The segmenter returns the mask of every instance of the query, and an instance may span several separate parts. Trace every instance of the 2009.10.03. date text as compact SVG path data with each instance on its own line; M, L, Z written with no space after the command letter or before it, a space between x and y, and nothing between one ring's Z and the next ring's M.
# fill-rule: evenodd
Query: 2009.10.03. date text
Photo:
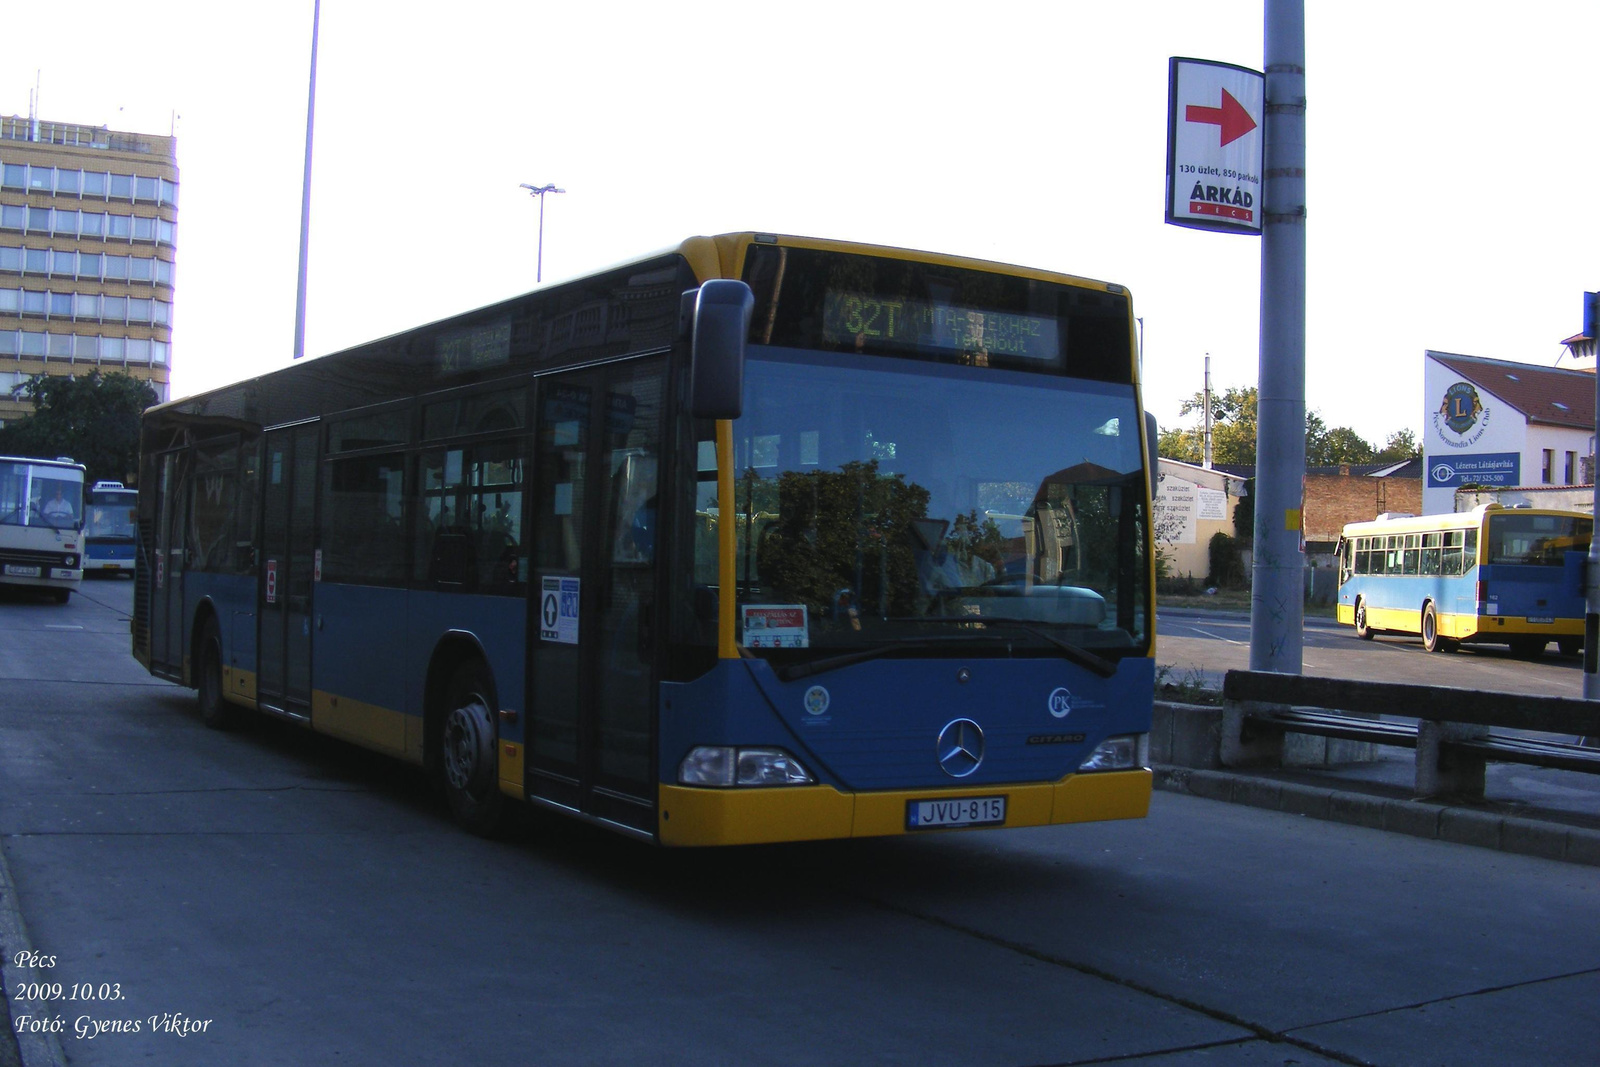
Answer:
M69 984L44 982L38 983L24 983L18 984L12 995L13 1002L90 1001L109 1002L120 1001L124 999L120 983L79 983Z

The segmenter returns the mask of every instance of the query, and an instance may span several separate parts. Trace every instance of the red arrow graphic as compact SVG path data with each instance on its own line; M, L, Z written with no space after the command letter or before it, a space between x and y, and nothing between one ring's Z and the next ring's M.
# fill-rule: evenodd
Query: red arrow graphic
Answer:
M1220 146L1225 146L1256 128L1257 124L1245 109L1227 90L1223 88L1220 108L1213 108L1196 105L1187 105L1185 115L1186 121L1207 124L1214 124L1220 127Z

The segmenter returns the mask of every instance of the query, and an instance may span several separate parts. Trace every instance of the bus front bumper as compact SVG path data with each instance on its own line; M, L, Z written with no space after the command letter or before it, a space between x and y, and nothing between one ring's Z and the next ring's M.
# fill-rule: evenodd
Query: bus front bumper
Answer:
M1075 774L1054 783L939 790L845 793L827 785L744 789L714 789L662 784L659 791L658 837L663 846L731 845L898 835L916 831L907 830L907 804L917 801L1005 796L1006 821L986 828L1035 826L1146 817L1154 778L1148 767L1133 770Z

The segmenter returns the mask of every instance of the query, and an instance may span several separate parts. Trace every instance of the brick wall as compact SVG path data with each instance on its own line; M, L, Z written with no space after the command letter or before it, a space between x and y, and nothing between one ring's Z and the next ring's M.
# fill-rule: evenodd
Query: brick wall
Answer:
M1306 541L1336 541L1345 523L1371 520L1385 512L1422 514L1422 478L1380 478L1358 475L1311 474L1306 477L1303 521Z

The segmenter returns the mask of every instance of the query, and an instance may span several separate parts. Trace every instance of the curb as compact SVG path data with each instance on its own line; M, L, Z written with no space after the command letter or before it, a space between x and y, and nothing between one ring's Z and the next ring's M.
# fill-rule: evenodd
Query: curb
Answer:
M1600 866L1600 830L1416 800L1405 800L1218 771L1157 764L1154 769L1154 786L1161 790L1279 811L1284 813L1577 864Z
M67 1067L64 1052L58 1036L53 1033L16 1033L12 1013L21 1008L20 1013L46 1019L55 1019L55 1012L49 1004L36 1001L18 1001L8 994L28 981L39 981L40 971L17 966L18 954L34 951L21 914L16 888L0 846L0 948L4 953L3 967L4 985L8 995L3 1011L7 1028L14 1036L24 1067Z

